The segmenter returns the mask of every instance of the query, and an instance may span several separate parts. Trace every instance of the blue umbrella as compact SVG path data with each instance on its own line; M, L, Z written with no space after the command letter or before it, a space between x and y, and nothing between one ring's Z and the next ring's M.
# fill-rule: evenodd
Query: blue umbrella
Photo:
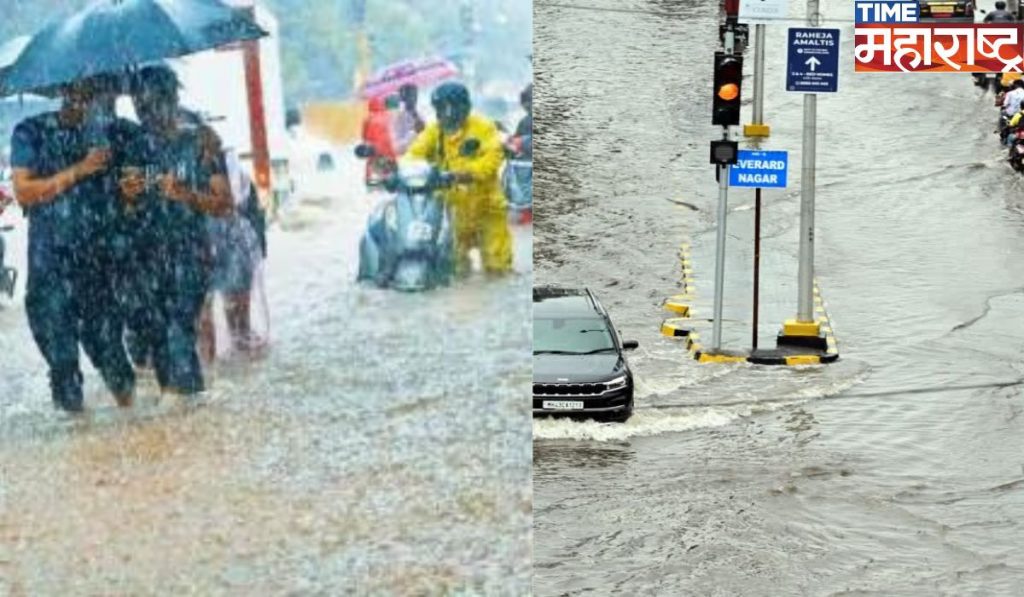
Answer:
M133 66L198 52L238 41L257 39L267 34L247 16L217 0L95 0L92 4L66 19L50 24L32 37L13 63L0 71L0 95L38 91L103 73L114 73Z

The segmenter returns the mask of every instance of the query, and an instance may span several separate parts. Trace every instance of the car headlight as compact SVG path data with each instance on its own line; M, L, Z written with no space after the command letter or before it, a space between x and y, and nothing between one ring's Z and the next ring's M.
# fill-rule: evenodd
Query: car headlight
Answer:
M619 389L626 387L627 383L627 375L622 375L606 382L605 383L608 390L612 390Z

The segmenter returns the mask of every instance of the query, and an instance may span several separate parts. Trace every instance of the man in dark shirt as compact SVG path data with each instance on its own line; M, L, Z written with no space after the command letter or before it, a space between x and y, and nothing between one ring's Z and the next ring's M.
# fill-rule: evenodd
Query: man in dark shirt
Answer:
M995 10L987 14L984 19L983 23L992 23L1015 22L1016 20L1015 16L1010 12L1006 10L1006 3L1000 0L995 3Z
M147 288L138 303L145 309L148 322L143 324L143 331L152 334L152 354L158 382L165 393L190 395L205 390L200 359L196 348L198 320L209 285L209 250L206 223L207 216L221 217L231 213L233 203L223 160L204 161L202 135L212 133L192 127L183 116L178 97L179 82L172 69L162 66L142 68L135 79L132 91L133 101L142 125L138 136L133 142L134 152L146 165L128 172L120 181L121 194L129 205L136 205L140 218L140 231L135 240L140 275L153 284L138 284Z
M60 111L41 114L23 121L15 128L12 138L13 181L16 196L29 218L29 239L26 311L35 342L48 365L54 405L70 413L83 411L82 375L79 368L80 343L121 406L129 406L134 392L134 374L121 341L122 314L113 273L119 266L117 255L120 210L108 168L110 153L105 127L114 117L99 97L108 92L109 79L97 78L64 86L62 90L63 102Z

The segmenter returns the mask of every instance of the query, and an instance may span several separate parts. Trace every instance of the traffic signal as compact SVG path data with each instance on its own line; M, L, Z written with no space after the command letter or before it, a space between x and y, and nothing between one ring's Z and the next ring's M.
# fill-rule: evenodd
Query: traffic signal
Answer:
M715 52L713 111L712 124L726 126L739 124L742 77L742 58L737 55L727 54L723 52Z

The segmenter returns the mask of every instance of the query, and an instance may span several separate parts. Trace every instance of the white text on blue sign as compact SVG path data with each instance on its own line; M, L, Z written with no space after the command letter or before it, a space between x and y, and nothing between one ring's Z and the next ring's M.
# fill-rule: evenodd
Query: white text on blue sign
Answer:
M886 23L917 23L919 16L919 2L915 0L892 0L886 1L870 0L856 0L855 5L855 19L857 24Z
M784 151L754 151L740 150L736 163L730 170L730 183L734 186L757 187L785 187L787 181L788 153Z

